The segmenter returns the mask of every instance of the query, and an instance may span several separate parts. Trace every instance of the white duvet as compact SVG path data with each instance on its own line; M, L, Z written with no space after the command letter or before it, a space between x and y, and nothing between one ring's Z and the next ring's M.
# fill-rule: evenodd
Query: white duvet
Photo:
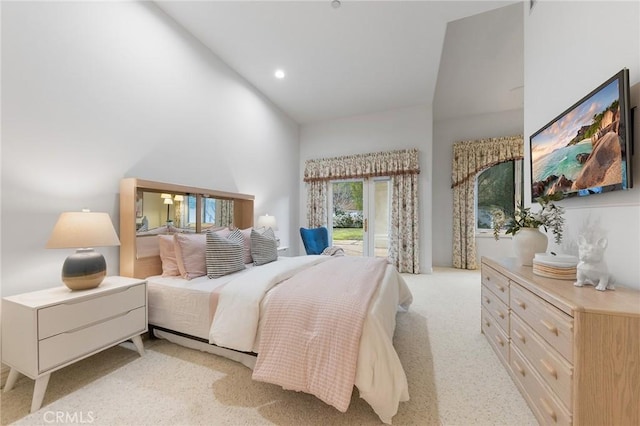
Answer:
M407 309L412 300L412 295L403 279L393 266L389 265L382 281L374 294L364 325L360 342L355 384L362 398L368 402L383 422L390 424L393 416L397 413L399 402L409 400L406 376L392 342L398 306ZM216 311L209 335L210 342L219 346L246 352L256 352L259 344L261 309L268 297L268 291L297 272L320 262L331 261L330 256L302 256L285 258L245 272L225 285L220 294Z

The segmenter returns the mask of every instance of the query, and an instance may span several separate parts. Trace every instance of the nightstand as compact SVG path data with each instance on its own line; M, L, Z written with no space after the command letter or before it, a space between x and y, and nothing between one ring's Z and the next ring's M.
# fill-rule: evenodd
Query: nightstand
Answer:
M282 246L277 248L277 252L278 256L284 257L288 257L290 256L289 252L289 248L286 246Z
M10 391L21 373L35 381L31 412L37 411L41 406L51 373L75 362L127 340L131 338L140 355L145 353L140 335L147 331L147 296L146 281L137 279L113 276L107 277L99 287L82 291L72 291L63 286L2 298L2 361L11 368L3 391Z

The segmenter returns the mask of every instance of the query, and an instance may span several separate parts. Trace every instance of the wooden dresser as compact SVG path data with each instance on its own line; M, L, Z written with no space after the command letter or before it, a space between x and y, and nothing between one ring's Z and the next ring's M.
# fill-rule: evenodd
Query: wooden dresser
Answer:
M482 257L482 304L482 331L541 424L616 426L640 425L640 291L617 286L615 291L597 292L593 286L575 287L572 281L545 278L533 274L532 267L517 266L514 258L496 260Z

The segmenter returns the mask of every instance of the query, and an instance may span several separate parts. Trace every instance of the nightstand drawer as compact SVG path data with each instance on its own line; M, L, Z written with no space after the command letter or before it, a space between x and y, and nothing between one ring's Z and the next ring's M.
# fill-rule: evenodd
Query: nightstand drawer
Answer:
M111 294L104 294L77 302L64 303L38 310L38 339L42 340L60 333L74 330L130 311L146 304L146 287L144 283L123 289L119 289Z
M105 348L145 331L146 327L146 307L142 306L122 315L94 325L74 331L56 335L39 342L39 374L52 368L70 361L77 360L83 356L94 352L100 349ZM136 286L144 289L144 286Z

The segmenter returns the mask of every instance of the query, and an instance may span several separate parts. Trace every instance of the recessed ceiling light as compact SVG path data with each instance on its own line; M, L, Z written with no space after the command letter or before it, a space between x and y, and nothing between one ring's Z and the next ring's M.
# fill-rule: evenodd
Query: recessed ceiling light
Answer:
M283 79L285 76L285 74L283 70L279 69L275 71L275 77L279 79Z
M340 0L332 0L331 2L331 6L335 9L340 8L341 4Z

